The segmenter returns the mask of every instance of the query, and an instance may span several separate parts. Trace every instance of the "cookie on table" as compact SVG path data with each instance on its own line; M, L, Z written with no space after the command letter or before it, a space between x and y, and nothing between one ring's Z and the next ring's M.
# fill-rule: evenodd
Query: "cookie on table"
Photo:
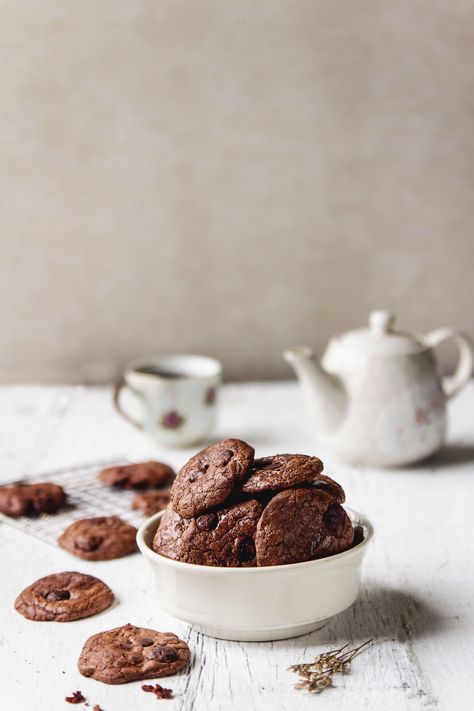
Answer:
M21 483L0 487L0 512L12 517L29 516L35 516L42 513L55 513L59 509L65 505L67 497L65 492L61 486L49 482L26 484Z
M135 510L140 510L146 516L151 516L154 514L167 508L170 501L170 491L147 491L135 495L131 504L131 508Z
M158 488L168 486L173 481L175 474L174 470L166 464L156 461L149 461L145 462L109 467L99 473L99 479L105 484L124 489L139 489Z
M183 518L191 518L199 515L207 510L224 502L231 493L236 485L243 479L253 461L254 455L254 449L244 442L237 439L226 439L208 447L195 455L180 470L174 482L171 492L171 499L174 510Z
M255 535L258 521L262 513L262 506L258 501L252 499L238 502L211 512L204 513L193 519L181 519L176 512L167 510L155 535L153 550L168 557L188 563L203 565L227 567L250 567L256 565Z
M190 659L190 651L186 643L171 633L160 632L127 624L121 627L98 633L89 638L83 646L78 663L79 672L86 677L90 677L108 684L120 684L138 680L151 679L175 674L185 667Z
M328 492L315 488L306 488L286 489L274 496L264 510L258 523L255 540L257 560L259 566L283 565L311 560L344 551L352 545L354 533L351 520L345 511Z
M67 622L95 615L110 607L114 600L114 594L108 586L96 577L78 572L63 572L46 576L36 581L20 593L15 602L15 609L26 618L35 621L48 621Z
M58 539L59 545L71 553L82 559L94 561L115 559L127 555L136 551L136 528L116 516L105 516L80 519L68 526Z
M344 491L340 485L329 477L322 474L323 464L319 458L312 456L297 454L279 454L255 459L250 470L248 476L239 489L243 492L253 494L266 491L278 491L302 485L313 485L330 492L338 503L343 503L345 499Z

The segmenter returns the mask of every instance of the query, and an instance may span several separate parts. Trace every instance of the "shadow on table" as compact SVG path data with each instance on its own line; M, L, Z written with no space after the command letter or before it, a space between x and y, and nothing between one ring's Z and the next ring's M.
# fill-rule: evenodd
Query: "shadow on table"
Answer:
M441 450L425 460L411 467L417 470L430 470L454 467L465 464L474 463L474 444L451 443L445 445Z
M380 586L371 586L361 592L360 596L351 608L323 624L321 628L310 634L299 637L292 640L295 647L301 647L350 641L361 642L371 639L375 641L392 640L407 642L432 635L444 628L447 621L443 615L427 602L421 600L410 593Z

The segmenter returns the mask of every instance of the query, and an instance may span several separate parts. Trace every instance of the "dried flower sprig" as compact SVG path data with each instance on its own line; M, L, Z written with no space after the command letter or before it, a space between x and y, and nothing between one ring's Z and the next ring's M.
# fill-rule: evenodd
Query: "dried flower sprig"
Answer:
M366 648L374 640L370 639L358 647L351 650L346 649L349 645L347 644L338 649L333 650L321 654L310 663L290 665L289 670L294 671L303 679L295 685L295 689L304 689L312 693L320 693L325 689L333 684L333 676L336 672L344 674L349 672L352 660Z

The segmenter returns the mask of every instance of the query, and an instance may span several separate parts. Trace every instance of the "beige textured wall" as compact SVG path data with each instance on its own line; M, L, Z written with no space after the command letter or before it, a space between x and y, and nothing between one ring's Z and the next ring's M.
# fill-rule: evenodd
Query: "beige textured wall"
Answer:
M124 360L144 352L196 351L213 353L224 360L228 377L270 377L290 374L279 353L285 345L306 341L321 349L332 333L364 322L371 306L393 308L404 327L425 330L444 324L472 330L474 245L474 3L470 0L241 0L234 2L219 0L0 0L0 379L99 380L113 377Z

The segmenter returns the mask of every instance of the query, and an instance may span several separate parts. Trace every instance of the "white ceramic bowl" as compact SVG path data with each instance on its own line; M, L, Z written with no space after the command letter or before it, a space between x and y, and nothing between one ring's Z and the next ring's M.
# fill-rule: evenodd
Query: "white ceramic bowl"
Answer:
M322 621L341 612L353 604L358 595L362 562L373 536L373 527L368 519L354 511L346 509L354 523L362 527L364 540L350 550L322 559L289 565L247 568L231 568L196 565L176 561L158 554L152 550L152 544L162 513L155 514L140 527L137 536L138 546L151 565L154 574L158 603L164 611L188 623L201 632L217 638L241 641L262 641L282 639L307 633L319 627Z

